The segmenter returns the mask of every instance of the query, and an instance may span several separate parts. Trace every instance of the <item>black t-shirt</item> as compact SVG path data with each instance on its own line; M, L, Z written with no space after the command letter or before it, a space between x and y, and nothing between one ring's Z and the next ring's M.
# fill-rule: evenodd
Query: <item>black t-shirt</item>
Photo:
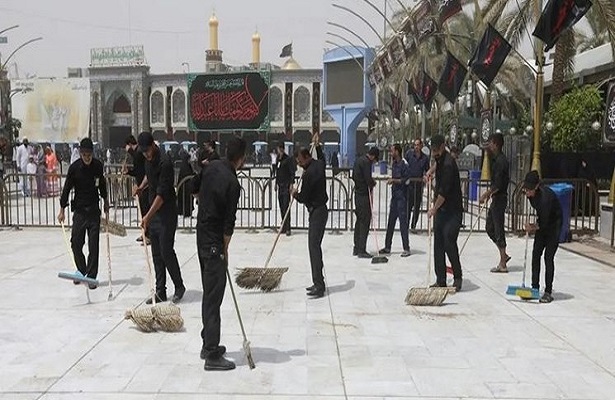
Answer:
M71 207L72 211L83 212L97 212L99 209L99 194L103 199L107 199L107 190L106 181L103 172L103 163L94 157L90 165L86 165L81 158L80 158L69 166L66 179L60 199L60 204L63 209L68 206L70 192L74 187L74 198Z
M145 171L148 182L148 191L150 204L154 204L152 203L159 194L163 200L163 206L158 210L157 214L176 215L176 210L177 206L176 195L174 184L175 173L173 163L169 156L160 152L159 148L151 161L146 160L145 165Z
M362 156L356 160L353 169L353 180L355 184L354 188L357 195L369 195L369 189L374 187L376 183L372 177L372 163L367 156Z
M505 155L500 152L491 160L491 189L496 189L499 191L493 196L506 196L509 183L510 179L509 170L509 164L507 160Z
M542 234L548 235L549 233L556 234L560 231L562 222L562 211L560 203L552 189L544 185L540 185L535 196L529 199L531 206L537 211L537 219L538 231Z
M128 171L128 175L135 177L137 185L140 185L143 180L145 176L145 165L146 159L142 152L135 150L131 149L127 152L131 155L133 162L133 167Z
M463 211L462 202L461 185L458 167L453 157L448 152L444 152L444 154L436 160L436 184L435 193L436 197L440 195L444 197L445 201L441 208L443 211L452 212L459 212Z

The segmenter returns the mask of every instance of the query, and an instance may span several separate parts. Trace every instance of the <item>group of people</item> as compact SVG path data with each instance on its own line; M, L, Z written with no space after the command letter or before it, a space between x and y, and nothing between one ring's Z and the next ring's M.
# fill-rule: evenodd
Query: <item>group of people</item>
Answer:
M235 136L226 145L226 159L219 159L213 147L198 159L201 166L199 174L194 177L192 194L198 197L197 235L196 239L203 291L202 308L202 343L201 358L205 360L204 370L227 370L235 368L235 364L224 357L226 349L220 342L220 308L225 291L229 254L229 245L234 232L237 209L241 188L236 174L246 160L246 141ZM137 138L129 137L126 142L126 150L132 157L132 167L123 169L124 173L135 177L136 183L133 194L138 197L142 217L141 226L150 241L156 278L155 301L162 302L167 301L166 276L168 271L175 288L171 302L179 303L186 291L174 246L177 223L177 199L174 184L174 172L172 160L157 146L150 132L142 132ZM102 212L108 217L109 200L102 162L93 157L94 145L88 137L79 144L79 159L70 165L62 192L58 219L62 224L66 219L65 210L70 205L73 216L71 244L74 259L79 273L95 280L98 272L99 237ZM307 288L307 296L314 298L323 297L326 291L323 273L322 241L328 216L325 169L322 151L316 146L317 157L313 158L310 149L300 148L295 155L295 162L304 169L301 188L293 186L294 172L282 145L279 158L287 175L280 174L277 186L281 197L293 198L307 207L309 215L308 245L312 270L312 285ZM88 258L83 255L86 233L88 238ZM103 211L99 207L101 197L103 201ZM90 284L89 289L96 289L96 285ZM72 190L74 198L68 202ZM145 302L151 304L152 298Z
M31 145L25 136L16 151L16 164L18 173L22 174L19 179L19 186L21 193L24 197L36 196L41 197L56 196L59 191L59 174L60 168L59 163L54 151L49 146L43 147L40 145Z
M427 214L428 218L433 218L434 266L436 281L431 287L447 287L446 257L450 262L453 272L453 287L459 292L463 287L463 274L457 242L463 217L461 181L456 159L446 148L445 137L436 134L431 141L431 156L436 162L430 166L430 158L422 152L423 143L419 138L414 141L414 148L403 157L401 145L395 144L390 147L390 153L393 161L391 178L386 181L392 187L388 221L384 248L378 250L379 254L390 254L395 224L399 221L403 250L401 257L411 256L409 242L408 227L415 231L419 217L425 184L432 186L432 180L435 176L434 195L427 197L431 200ZM537 171L530 171L525 178L523 190L537 214L537 223L525 225L527 234L535 234L532 258L532 288L540 289L541 258L544 252L545 266L545 290L539 302L546 303L553 301L552 288L554 273L554 257L558 247L562 218L561 206L553 191L548 186L541 184ZM508 273L507 263L511 258L508 254L504 228L510 178L508 161L502 151L504 140L501 134L496 133L490 136L485 148L490 157L491 165L491 176L489 188L479 198L480 205L490 202L485 223L488 236L498 249L499 263L490 271L494 273ZM372 164L378 161L379 149L373 148L356 160L353 170L356 221L354 235L353 255L365 259L373 258L366 248L372 216L374 202L373 189L376 183L372 176Z

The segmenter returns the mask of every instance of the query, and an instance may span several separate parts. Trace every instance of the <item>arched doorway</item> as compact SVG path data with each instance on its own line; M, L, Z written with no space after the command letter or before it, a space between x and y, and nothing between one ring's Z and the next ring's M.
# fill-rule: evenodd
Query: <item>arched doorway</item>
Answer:
M109 136L107 142L108 148L119 148L123 147L126 139L132 132L132 108L127 96L121 92L114 92L109 100L107 108L110 112L108 114L110 118L109 131Z

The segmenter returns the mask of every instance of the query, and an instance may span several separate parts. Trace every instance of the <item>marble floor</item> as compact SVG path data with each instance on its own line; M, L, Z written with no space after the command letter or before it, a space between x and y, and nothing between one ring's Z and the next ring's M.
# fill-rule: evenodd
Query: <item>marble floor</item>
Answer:
M91 292L88 305L85 288L57 278L58 271L73 271L59 228L33 229L0 231L0 399L23 400L54 400L249 399L513 399L615 399L615 301L610 287L615 280L615 270L561 249L557 254L553 304L528 303L505 295L507 285L521 283L525 239L509 237L510 274L490 274L489 269L495 265L497 251L484 234L474 234L463 255L464 291L448 297L442 307L413 307L403 304L408 287L426 285L427 235L411 235L412 257L401 259L401 240L396 233L389 264L375 264L351 256L352 233L325 235L323 244L328 295L321 299L306 299L304 287L311 285L305 230L280 239L271 265L289 267L278 290L270 293L238 290L238 299L257 369L248 368L241 345L243 341L228 288L222 308L222 342L239 367L231 372L205 372L199 356L201 283L194 234L177 233L176 249L188 291L180 305L186 329L178 333L142 333L123 317L125 310L140 304L148 294L148 278L143 247L134 241L138 232L130 230L127 238L111 237L114 300L107 301L109 291L105 242L102 236L99 275L101 287ZM275 237L271 232L249 233L238 230L231 244L230 267L261 266Z

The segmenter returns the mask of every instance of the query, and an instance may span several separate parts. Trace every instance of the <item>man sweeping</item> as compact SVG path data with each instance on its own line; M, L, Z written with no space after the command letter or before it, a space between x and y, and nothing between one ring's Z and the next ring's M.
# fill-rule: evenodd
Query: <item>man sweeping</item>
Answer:
M296 154L297 163L305 170L302 176L302 185L300 193L295 187L291 191L291 195L299 202L305 205L309 212L308 245L313 285L306 288L308 296L312 298L322 298L326 290L323 273L322 242L328 218L328 210L327 206L328 198L326 190L326 177L325 172L326 162L321 148L316 144L317 159L313 158L308 148L301 148Z
M372 255L367 252L366 247L372 216L372 212L370 196L376 183L372 176L372 165L379 159L379 149L373 146L365 156L358 158L355 162L353 169L353 176L355 196L355 211L356 219L354 233L354 240L353 255L360 258L371 259Z
M492 199L488 212L486 222L486 230L489 237L497 247L499 251L500 259L498 265L490 270L493 273L508 273L507 264L510 258L506 251L506 241L504 225L505 223L505 214L507 203L507 191L510 179L509 172L509 164L505 156L502 152L504 141L503 135L499 133L495 133L490 136L486 146L486 150L489 154L491 158L491 180L489 189L479 198L480 204L484 204L488 199Z
M199 192L197 231L197 247L203 288L202 311L203 328L201 334L203 345L200 355L205 361L204 370L230 370L235 368L235 364L223 357L226 351L225 347L220 345L220 307L224 296L227 276L225 271L228 267L228 247L234 231L237 207L241 188L236 174L245 162L246 142L240 138L232 138L227 145L227 160L214 160L207 164L202 171Z
M139 151L137 141L133 135L131 135L126 139L125 148L126 152L130 155L133 161L131 169L124 165L122 170L122 174L126 174L135 178L136 184L139 187L145 178L145 157L142 152ZM139 197L140 208L142 213L141 217L145 216L149 210L150 205L149 200L149 196L144 195ZM138 242L143 242L142 234L135 240ZM145 232L146 239L149 243L149 232Z
M73 216L71 238L71 246L76 266L80 274L96 280L98 270L100 222L101 213L99 205L99 195L104 201L104 211L108 218L109 204L106 182L103 172L103 165L100 160L93 158L93 143L91 139L85 138L80 141L80 159L70 165L60 199L61 210L58 215L58 221L63 224L65 220L65 209L69 204L69 194L74 188L74 195L71 205ZM88 253L87 263L83 253L86 233L88 237ZM96 285L89 283L89 289L96 289ZM80 282L74 281L75 285Z
M380 254L387 255L391 253L392 239L397 220L399 219L400 230L403 248L402 257L407 257L411 255L410 251L408 233L407 201L408 181L410 177L408 165L407 161L402 156L402 148L400 144L393 144L390 149L391 156L393 160L392 169L392 177L388 180L388 184L392 186L392 191L390 207L385 240L385 247L379 251Z
M454 280L453 286L460 292L462 286L462 272L457 241L461 225L463 209L462 204L461 184L457 165L454 159L446 150L444 136L437 135L432 138L431 145L431 152L436 161L436 168L435 172L436 180L434 202L428 213L429 218L434 217L434 265L436 277L436 283L431 287L446 287L446 255L450 261L453 270Z
M526 232L535 234L532 256L532 289L540 289L540 280L541 258L544 251L545 269L545 288L544 293L539 301L542 303L549 303L553 301L552 292L552 287L554 276L554 257L559 245L559 240L562 223L562 211L560 203L555 194L550 188L540 183L540 179L537 171L530 171L526 176L523 185L523 190L531 205L536 210L537 220L536 224L526 224Z
M290 190L295 180L296 167L292 157L290 157L285 153L284 144L280 143L277 148L277 172L275 175L275 188L277 192L281 217L284 218L288 209L290 201ZM281 232L289 236L291 235L291 220L289 214L284 223Z
M168 271L176 289L172 298L172 303L178 303L182 298L186 290L182 278L180 268L174 247L177 224L177 200L174 185L174 169L172 160L154 143L154 138L150 132L142 132L138 138L139 151L143 154L146 160L145 167L145 177L140 185L135 190L135 194L149 196L150 208L142 220L141 225L145 230L149 230L152 254L156 276L156 302L163 302L167 300L166 287L166 272ZM151 304L153 299L149 298L145 304ZM148 187L148 194L142 193Z

